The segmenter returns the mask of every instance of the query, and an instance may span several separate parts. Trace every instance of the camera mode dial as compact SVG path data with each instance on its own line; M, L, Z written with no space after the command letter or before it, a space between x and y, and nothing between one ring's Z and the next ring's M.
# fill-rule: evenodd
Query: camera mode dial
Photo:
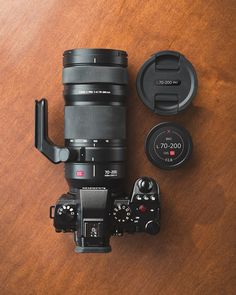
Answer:
M114 209L113 214L115 220L120 223L124 223L130 220L131 212L131 210L129 206L127 205L122 204L118 204Z
M59 207L57 212L58 214L59 215L64 218L68 220L72 220L74 218L75 214L74 208L67 204L65 204Z

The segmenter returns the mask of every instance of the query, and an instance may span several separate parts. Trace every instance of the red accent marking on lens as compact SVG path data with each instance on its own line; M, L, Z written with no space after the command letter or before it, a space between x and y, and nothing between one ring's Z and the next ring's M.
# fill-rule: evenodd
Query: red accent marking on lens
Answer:
M76 171L76 176L80 177L84 176L84 171L80 170L78 171Z
M169 152L170 156L175 156L175 152L176 151L172 150Z

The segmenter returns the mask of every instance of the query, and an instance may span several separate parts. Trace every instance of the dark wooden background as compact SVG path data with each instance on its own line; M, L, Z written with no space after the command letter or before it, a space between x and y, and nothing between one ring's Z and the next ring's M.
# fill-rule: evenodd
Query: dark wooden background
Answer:
M0 91L1 121L0 182L1 186L0 213L0 295L51 294L98 294L199 295L236 294L236 228L235 151L236 99L235 76L236 72L235 51L236 1L183 1L114 1L12 0L6 1L0 0ZM99 47L123 49L128 51L131 95L128 100L128 118L129 154L127 184L128 189L136 177L147 174L159 182L162 193L162 230L158 236L138 235L127 235L122 238L111 238L113 250L111 254L75 254L72 236L55 233L48 215L49 208L67 188L63 173L63 165L54 166L34 148L34 99L46 96L49 100L49 120L51 137L58 143L63 143L63 104L61 79L63 50L78 47ZM135 79L139 68L148 57L157 51L166 49L179 50L194 64L198 74L199 90L192 107L177 116L161 117L150 112L140 101L135 91ZM194 155L185 167L172 171L160 170L147 161L143 147L146 134L155 124L168 120L179 122L191 132L194 144Z

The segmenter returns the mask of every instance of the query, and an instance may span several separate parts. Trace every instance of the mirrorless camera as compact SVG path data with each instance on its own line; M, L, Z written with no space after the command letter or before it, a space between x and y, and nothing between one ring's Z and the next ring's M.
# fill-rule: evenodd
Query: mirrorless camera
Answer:
M126 108L125 103L128 91L127 55L125 51L106 49L76 49L64 51L63 66L63 77L65 106L64 113L64 128L65 148L54 145L48 136L47 103L45 99L36 102L35 109L35 147L54 163L65 162L65 177L69 186L69 192L61 196L55 206L50 207L50 216L54 221L54 226L57 232L73 232L76 245L76 252L109 252L111 248L109 242L111 235L120 235L124 233L145 232L152 234L158 233L160 228L160 199L159 186L152 178L142 177L136 180L131 194L127 195L124 188L126 153Z

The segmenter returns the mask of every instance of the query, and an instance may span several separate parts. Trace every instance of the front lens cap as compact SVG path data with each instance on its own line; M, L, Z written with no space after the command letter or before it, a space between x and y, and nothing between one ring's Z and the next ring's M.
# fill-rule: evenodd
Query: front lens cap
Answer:
M169 122L165 122L159 124L152 128L148 135L146 139L145 146L145 151L148 158L153 164L162 169L172 169L181 166L190 156L192 152L192 141L191 137L189 133L186 129L179 125L175 123Z
M151 56L142 66L137 76L136 83L137 92L140 98L145 105L154 112L160 115L173 115L187 108L195 96L197 91L197 74L191 62L180 53L175 51L160 51Z

